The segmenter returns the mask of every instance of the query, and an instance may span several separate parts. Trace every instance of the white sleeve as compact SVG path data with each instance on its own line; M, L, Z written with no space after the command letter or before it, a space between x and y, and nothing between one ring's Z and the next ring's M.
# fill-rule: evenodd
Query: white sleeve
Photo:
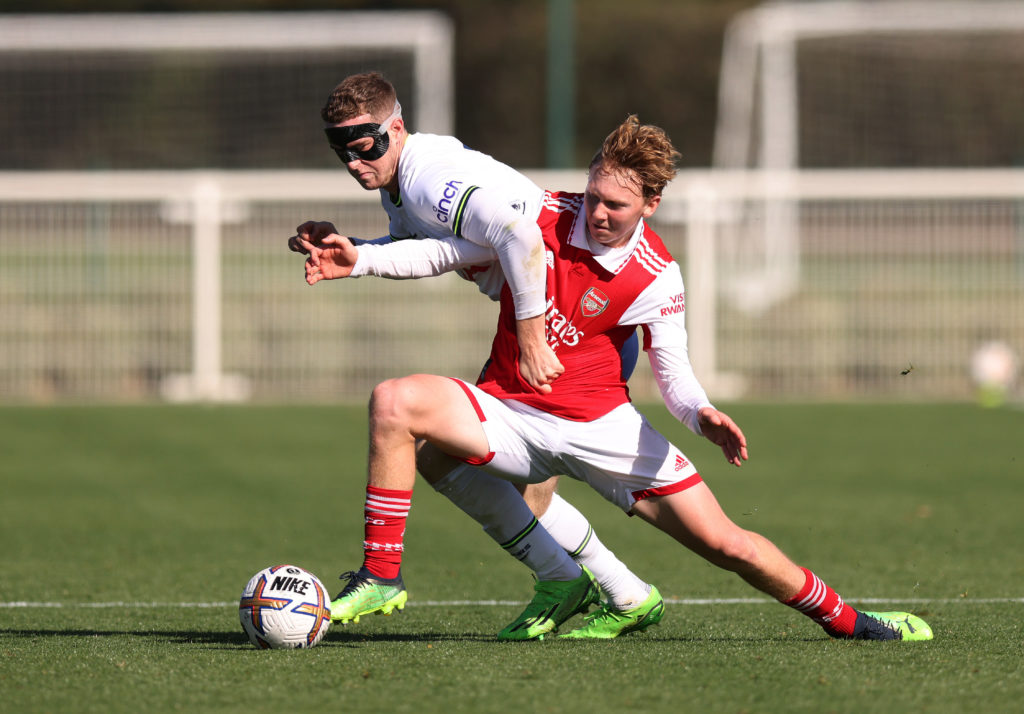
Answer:
M361 239L348 236L349 239L356 247L367 244L386 244L394 241L394 238L390 234L373 239Z
M545 311L546 269L542 235L534 217L525 216L503 200L498 191L476 188L468 198L459 233L467 241L491 248L499 261L506 281L511 291L517 320L535 317Z
M363 243L358 246L358 257L350 277L369 275L393 279L408 279L435 276L451 271L471 266L490 263L496 259L494 251L471 242L453 238L437 239L424 238L396 241Z
M677 265L673 263L646 288L620 319L620 324L640 324L644 334L643 347L647 352L655 379L669 412L697 435L701 435L698 420L698 409L712 405L694 373L688 357L683 284Z

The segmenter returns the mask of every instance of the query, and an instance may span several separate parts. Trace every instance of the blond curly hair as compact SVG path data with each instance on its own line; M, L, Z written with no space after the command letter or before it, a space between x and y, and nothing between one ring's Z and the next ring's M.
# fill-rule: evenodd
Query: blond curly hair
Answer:
M677 174L676 163L681 156L675 148L665 131L657 126L640 124L636 114L628 116L605 140L589 165L589 170L600 164L605 170L626 169L631 171L642 196L646 199L661 195L668 182Z

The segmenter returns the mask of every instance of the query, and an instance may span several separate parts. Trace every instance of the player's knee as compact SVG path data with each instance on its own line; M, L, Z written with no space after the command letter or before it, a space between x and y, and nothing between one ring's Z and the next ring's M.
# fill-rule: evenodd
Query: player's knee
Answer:
M371 395L369 406L369 413L371 429L389 429L407 424L410 404L410 390L403 383L405 379L391 379L380 383L375 387Z

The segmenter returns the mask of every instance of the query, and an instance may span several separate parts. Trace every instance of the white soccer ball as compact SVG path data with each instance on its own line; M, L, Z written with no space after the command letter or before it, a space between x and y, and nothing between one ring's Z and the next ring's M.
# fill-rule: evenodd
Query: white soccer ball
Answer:
M300 567L285 564L265 568L250 579L242 594L239 605L239 616L242 627L254 645L263 649L311 648L320 641L330 627L330 601L323 585L315 575Z

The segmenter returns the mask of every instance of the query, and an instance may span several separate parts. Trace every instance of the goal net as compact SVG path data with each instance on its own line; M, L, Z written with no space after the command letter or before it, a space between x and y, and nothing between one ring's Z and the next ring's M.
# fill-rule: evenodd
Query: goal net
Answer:
M409 125L421 131L452 133L452 30L449 18L434 12L384 13L322 13L126 15L96 14L73 16L19 15L0 17L0 92L5 107L0 114L0 169L64 169L97 170L217 168L223 169L324 168L338 165L332 153L325 150L317 113L330 91L345 75L368 70L382 71L397 87Z
M763 6L738 16L730 26L724 47L714 164L721 168L819 168L1010 167L1024 163L1024 135L1020 120L1024 106L1024 2L939 0L927 2L822 2Z

